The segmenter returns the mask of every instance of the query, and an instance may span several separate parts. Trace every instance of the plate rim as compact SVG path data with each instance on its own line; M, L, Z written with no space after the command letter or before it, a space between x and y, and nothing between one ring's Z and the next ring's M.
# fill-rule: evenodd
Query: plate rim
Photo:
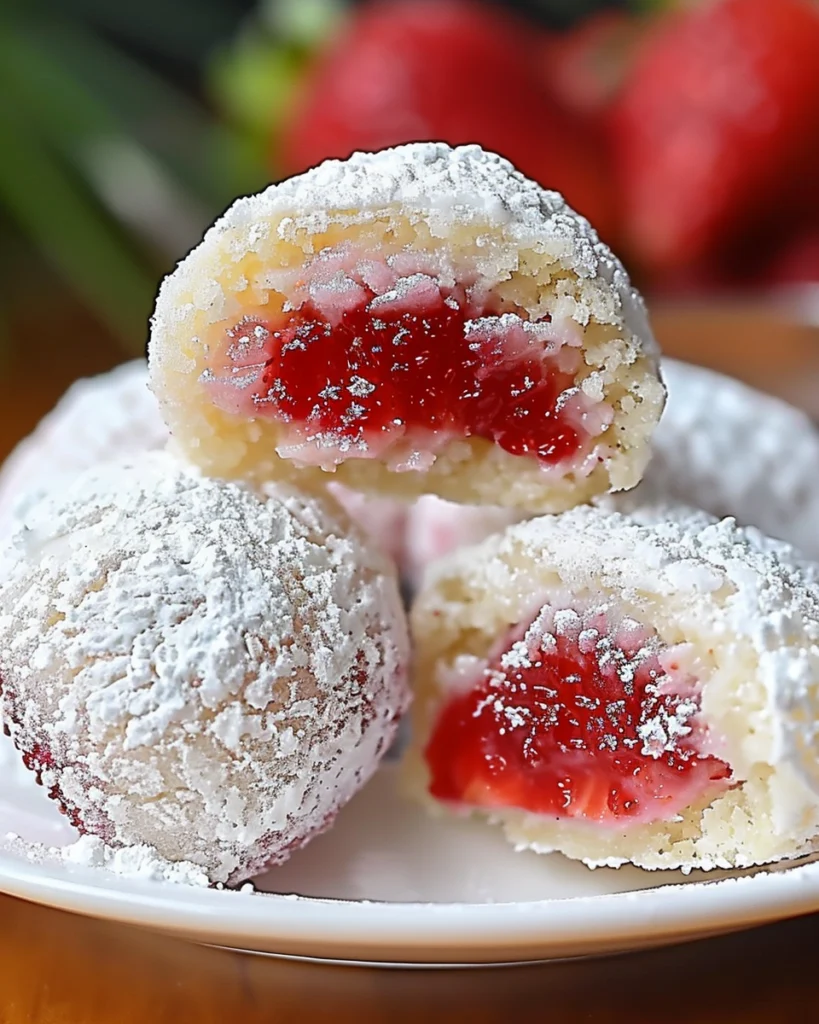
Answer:
M539 900L490 903L438 903L349 900L202 888L108 875L99 869L34 862L6 851L0 853L0 892L43 905L104 920L127 923L212 944L315 958L309 950L320 949L328 958L371 963L402 962L439 963L456 949L459 961L482 962L482 955L505 963L557 958L552 949L565 949L564 955L575 955L588 946L602 953L695 938L804 914L819 909L819 860L752 874L631 891ZM362 949L379 951L379 957L359 955Z

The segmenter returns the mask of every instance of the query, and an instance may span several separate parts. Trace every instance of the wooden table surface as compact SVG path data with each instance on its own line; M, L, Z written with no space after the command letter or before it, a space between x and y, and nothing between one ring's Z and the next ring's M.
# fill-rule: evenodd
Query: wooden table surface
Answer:
M819 937L819 915L722 938L628 956L508 969L457 971L396 971L300 964L200 948L130 928L84 919L0 896L0 1024L185 1024L335 1021L440 1021L503 1022L516 1020L604 1024L805 1024L819 1020L819 973L815 966ZM667 351L729 371L819 411L819 332L779 321L767 312L726 309L703 316L668 309L657 314L655 324ZM38 353L50 372L34 374L28 357L0 367L0 458L36 421L76 373L78 350L59 337L52 350ZM105 369L117 359L113 351L97 343L80 349L81 372Z

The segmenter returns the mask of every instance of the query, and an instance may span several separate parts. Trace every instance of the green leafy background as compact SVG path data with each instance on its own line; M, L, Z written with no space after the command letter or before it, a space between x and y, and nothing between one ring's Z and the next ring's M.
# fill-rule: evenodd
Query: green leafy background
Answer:
M275 176L275 126L286 113L294 85L317 42L343 14L344 0L264 0L259 7L224 0L7 0L0 10L0 366L11 345L31 346L45 332L73 331L71 344L82 344L82 330L67 324L88 322L114 340L125 355L142 351L157 281L195 242L209 222L238 194L257 188ZM599 5L581 0L534 0L523 7L554 24L563 24Z

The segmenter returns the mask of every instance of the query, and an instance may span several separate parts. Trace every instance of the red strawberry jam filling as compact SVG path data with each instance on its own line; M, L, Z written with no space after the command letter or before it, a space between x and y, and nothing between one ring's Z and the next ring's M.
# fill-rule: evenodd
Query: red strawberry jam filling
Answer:
M707 734L698 719L699 703L695 678L682 670L677 659L685 648L668 648L654 632L627 618L617 622L604 610L579 613L544 607L529 628L515 632L467 690L462 689L442 708L425 753L431 775L430 792L440 800L486 807L515 808L556 819L578 819L610 826L667 820L698 799L715 795L730 784L730 768L725 762L704 752Z
M548 316L534 323L518 312L498 309L487 294L432 273L404 273L384 264L346 265L335 252L288 287L289 302L283 312L247 316L226 331L225 364L204 374L215 402L226 410L260 418L274 418L285 427L278 453L295 461L332 468L345 458L383 457L396 470L425 469L448 442L466 437L485 438L512 454L536 457L544 467L585 464L589 473L598 457L593 441L611 423L611 407L586 395L574 384L583 361L577 325L556 325Z

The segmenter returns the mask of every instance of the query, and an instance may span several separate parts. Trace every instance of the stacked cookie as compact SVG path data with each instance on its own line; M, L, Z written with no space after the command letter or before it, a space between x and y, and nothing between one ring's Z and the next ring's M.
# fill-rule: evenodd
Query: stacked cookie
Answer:
M805 486L819 453L819 439L801 415L728 382L668 363L671 402L657 430L666 395L645 310L619 262L565 203L479 148L423 144L332 162L234 205L162 286L152 327L149 398L142 363L77 387L12 458L0 483L0 522L9 533L0 571L0 663L5 721L23 757L78 828L114 846L148 842L168 859L199 863L214 882L237 882L290 853L324 828L376 768L408 703L409 646L397 582L401 570L415 592L411 616L416 708L405 772L408 788L437 813L477 813L501 824L514 845L602 863L682 868L751 865L810 852L819 837L816 686L819 679L819 584L805 555L748 527L676 504L680 499L811 546L819 491ZM783 460L769 433L780 429L798 456ZM742 458L734 446L749 440L756 458Z

